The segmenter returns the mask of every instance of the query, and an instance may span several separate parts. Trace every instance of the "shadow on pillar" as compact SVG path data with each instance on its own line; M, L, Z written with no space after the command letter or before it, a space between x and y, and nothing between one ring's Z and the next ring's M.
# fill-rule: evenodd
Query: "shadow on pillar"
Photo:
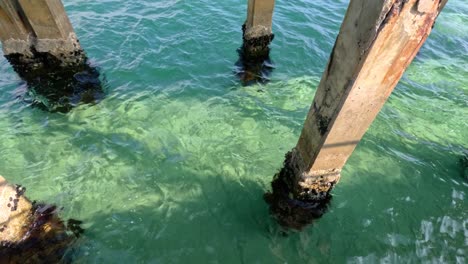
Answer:
M292 152L286 154L283 168L275 175L271 185L273 190L264 194L264 199L269 206L270 213L283 228L290 229L301 230L323 216L328 211L332 198L331 192L333 185L327 191L318 193L314 190L301 190L300 193L308 193L305 195L297 195L298 192L296 184L297 170L294 166L294 162L291 162Z
M11 54L5 56L19 76L25 81L28 87L24 97L26 101L30 102L33 106L49 112L60 112L64 113L68 112L74 107L80 104L95 104L104 98L105 92L105 87L101 80L99 70L90 64L85 54L80 50L74 51L67 55L61 54L62 58L58 58L48 53L37 52L31 47L33 56L28 56L21 54Z
M246 39L245 35L246 27L244 24L242 28L243 32L243 45L237 50L238 52L239 58L235 65L236 66L235 73L239 78L241 82L244 86L252 85L256 83L266 83L269 81L269 77L274 68L274 66L269 56L270 52L269 45L274 38L274 34L259 37L251 39Z

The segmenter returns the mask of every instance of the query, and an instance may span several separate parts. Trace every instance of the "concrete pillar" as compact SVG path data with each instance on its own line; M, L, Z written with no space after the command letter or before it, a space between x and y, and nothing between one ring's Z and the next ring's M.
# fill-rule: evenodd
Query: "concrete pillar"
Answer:
M243 32L243 43L242 47L239 51L239 60L236 64L239 69L237 73L244 85L248 85L257 82L264 82L268 81L268 76L271 72L273 68L269 56L270 49L269 46L274 37L272 30L272 20L275 0L249 0L248 3L247 18L242 28Z
M53 112L57 111L66 112L79 103L93 103L103 97L103 91L99 77L99 73L95 68L88 65L86 56L80 45L76 35L60 0L1 0L0 5L0 38L5 56L18 74L27 82L30 89L34 90L33 95L37 95L33 100L32 105Z
M270 42L273 40L274 36L271 29L273 18L273 12L275 5L275 0L249 0L247 11L247 19L243 27L244 51L248 57L257 57L264 58L268 56Z
M283 169L275 177L273 187L283 186L281 191L276 191L279 196L282 191L283 199L275 196L275 189L265 196L271 205L271 210L280 218L285 209L277 204L279 200L290 199L285 194L294 198L286 201L294 208L299 203L292 203L301 200L298 219L299 226L307 221L303 217L320 216L328 204L322 202L330 200L330 192L340 179L342 168L388 98L392 91L428 36L437 16L446 1L442 0L351 0L346 15L306 120L299 140L295 148L287 154ZM304 206L318 210L314 213L303 211ZM287 222L293 220L283 218L279 221Z
M243 28L243 37L244 45L243 43L244 52L250 57L258 57L263 58L268 56L270 42L273 40L274 36L272 32L272 20L275 1L273 0L248 0L248 7L247 18Z
M69 230L61 220L57 216L55 206L33 203L24 196L25 188L17 185L11 185L0 175L0 263L58 263L62 259L64 251L74 239L74 236L68 234L66 230ZM77 233L82 230L76 224L71 232ZM75 220L71 223L77 223Z
M8 184L4 178L0 176L0 243L4 244L7 243L19 243L25 236L28 230L28 226L31 226L31 213L33 209L32 203L22 195L24 194L23 188Z
M3 0L0 5L0 39L2 42L4 54L16 70L19 70L20 76L25 70L29 71L53 64L57 64L61 66L73 66L82 65L85 60L85 56L80 46L76 36L62 4L60 0Z
M18 13L19 4L14 1L0 1L0 40L3 44L3 50L5 54L9 54L15 52L31 56L30 45L29 41L30 29L27 25L24 24Z

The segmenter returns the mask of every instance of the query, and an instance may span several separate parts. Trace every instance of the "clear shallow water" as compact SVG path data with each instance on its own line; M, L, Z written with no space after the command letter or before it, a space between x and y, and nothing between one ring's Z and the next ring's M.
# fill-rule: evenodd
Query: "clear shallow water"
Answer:
M242 87L232 72L238 57L236 51L241 44L241 26L245 17L246 3L228 0L215 4L211 1L64 1L71 20L88 55L105 75L109 89L106 99L94 106L83 105L66 114L51 114L30 107L16 97L24 87L5 59L0 58L0 173L11 181L26 185L30 198L63 205L62 216L84 220L86 231L76 255L78 263L369 263L433 262L467 263L468 229L467 180L463 178L459 158L468 148L468 58L468 2L451 0L439 18L432 34L344 169L330 212L305 231L286 236L270 217L262 196L283 161L283 155L294 146L321 76L346 9L347 1L332 3L305 1L278 1L274 21L275 38L271 55L276 67L268 85Z

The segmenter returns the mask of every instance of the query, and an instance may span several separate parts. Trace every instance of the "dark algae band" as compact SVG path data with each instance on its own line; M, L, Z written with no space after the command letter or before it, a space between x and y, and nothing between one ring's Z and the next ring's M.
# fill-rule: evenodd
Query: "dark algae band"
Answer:
M305 227L313 223L313 221L322 217L327 211L330 205L332 198L331 193L333 186L327 191L305 190L296 190L299 188L295 181L297 181L297 170L292 158L292 152L287 152L283 167L280 172L275 175L271 185L272 190L264 194L264 199L269 206L270 213L278 222L283 227L297 230L301 230Z
M105 92L105 85L102 83L99 70L95 67L90 65L87 58L82 50L77 50L68 54L62 54L64 57L58 58L52 54L44 52L38 52L33 50L33 57L28 56L21 54L11 54L5 56L19 76L26 82L27 88L27 92L24 96L25 100L33 106L46 111L66 113L79 104L93 104L97 103L104 98Z

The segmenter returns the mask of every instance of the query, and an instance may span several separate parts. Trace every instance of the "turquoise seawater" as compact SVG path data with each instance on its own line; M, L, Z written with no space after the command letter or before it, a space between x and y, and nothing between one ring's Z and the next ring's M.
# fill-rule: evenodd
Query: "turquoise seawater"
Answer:
M24 89L24 85L4 58L0 58L0 173L10 181L24 185L30 198L63 206L61 217L83 220L86 232L79 242L79 251L73 252L78 263L468 263L468 185L460 159L468 150L468 1L450 0L427 41L345 167L340 184L335 189L331 211L302 232L290 232L286 235L270 216L262 196L274 175L282 165L284 154L294 146L344 16L348 1L277 1L273 29L276 36L272 44L271 58L276 67L268 84L243 87L233 72L238 58L236 50L241 44L241 27L246 15L246 1L124 0L91 1L83 0L64 0L65 7L86 52L107 80L108 94L99 104L79 106L66 114L45 112L29 106L18 97Z

